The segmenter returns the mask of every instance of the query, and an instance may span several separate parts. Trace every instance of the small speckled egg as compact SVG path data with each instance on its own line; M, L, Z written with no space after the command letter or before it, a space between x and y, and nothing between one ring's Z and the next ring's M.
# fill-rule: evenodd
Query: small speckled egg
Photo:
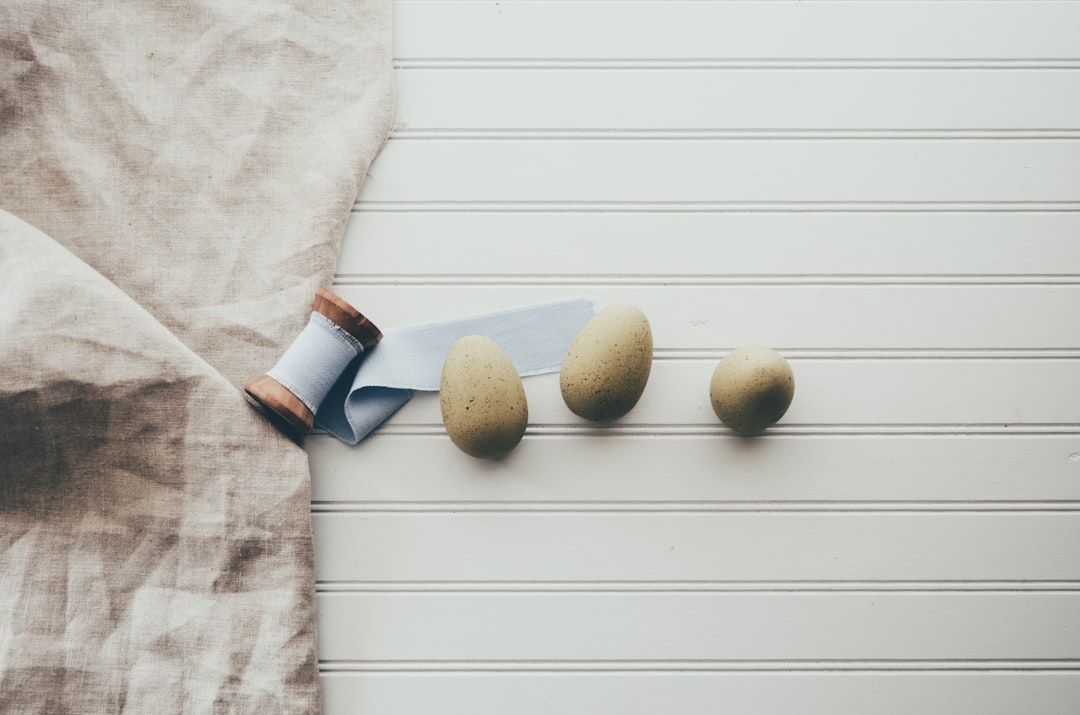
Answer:
M784 415L793 399L794 391L793 373L786 359L770 348L754 346L737 349L722 359L715 369L710 382L710 395L713 409L723 423L737 433L750 434L760 432L774 424Z
M635 406L644 390L650 374L653 355L653 339L649 321L642 311L633 306L617 304L600 311L585 324L570 346L560 370L560 388L565 404L576 415L592 421L609 421L623 416Z
M442 416L447 433L453 443L465 453L478 458L498 457L509 452L522 440L528 420L527 401L522 381L511 359L495 341L485 336L474 335L461 338L451 348L445 360L441 376L440 401Z

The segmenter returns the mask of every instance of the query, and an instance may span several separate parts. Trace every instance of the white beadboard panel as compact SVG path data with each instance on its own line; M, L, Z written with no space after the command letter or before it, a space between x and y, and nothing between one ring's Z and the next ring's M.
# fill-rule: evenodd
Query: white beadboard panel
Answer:
M558 277L570 275L629 277L644 275L671 277L711 275L737 278L780 276L1007 276L1080 276L1080 212L823 213L715 212L650 213L646 212L421 212L364 210L355 212L347 227L338 264L338 272L358 282L375 278L444 277L461 282L490 275ZM662 246L664 250L628 250L627 246Z
M314 513L313 528L320 549L316 562L316 579L328 582L443 582L592 581L596 582L809 581L1079 581L1080 511L1010 512L764 512L537 511L533 510L473 511L450 504L445 511ZM1073 637L1080 637L1080 620L1072 621ZM1075 656L1080 657L1080 640L1075 642ZM1080 605L1080 592L1072 597Z
M525 379L531 423L522 444L501 460L470 459L445 437L436 394L420 394L358 447L309 435L321 661L325 713L748 713L1074 715L1080 694L1080 167L1080 2L910 2L606 0L395 0L397 128L370 172L345 233L334 288L384 330L573 296L640 306L650 318L656 345L652 377L638 407L613 425L590 425L564 408L555 374ZM782 422L760 438L739 438L719 424L708 402L708 378L729 349L757 343L780 349L796 371L796 399Z
M868 502L975 502L1080 500L1080 434L1053 436L1039 435L789 436L775 433L749 441L724 434L643 438L639 435L584 433L549 437L530 433L502 463L479 462L463 455L443 433L423 435L376 433L355 449L325 435L311 435L306 443L312 466L312 498L319 508L332 508L339 502L377 507L383 504L482 503L634 503L640 506L695 503L797 506L805 502L856 506Z
M1080 130L1080 92L1075 91L1080 73L1076 70L955 70L908 69L885 72L869 69L706 69L694 72L634 68L617 71L594 69L418 69L397 71L397 135L434 130L462 130L477 133L494 130L623 131L810 130L833 132L848 130L905 131Z
M359 198L361 207L407 203L558 204L573 205L635 203L646 205L713 203L768 203L859 202L922 203L988 202L1022 206L1025 202L1077 202L1080 198L1080 141L1044 139L1007 140L849 139L736 140L598 139L391 139L373 165Z
M942 672L920 673L902 672L686 673L580 673L557 675L538 673L442 673L330 672L323 675L324 706L327 712L411 715L428 710L432 703L453 703L453 711L475 715L548 715L553 712L616 715L684 715L722 712L728 715L833 715L844 712L884 715L952 715L977 712L981 715L1014 715L1019 712L1046 715L1075 715L1076 702L1080 702L1080 672Z
M1080 53L1080 5L1075 2L695 2L664 0L640 2L577 1L573 2L400 0L395 4L395 56L401 61L436 60L581 59L714 60L891 59L948 60L1076 59Z
M318 596L320 656L323 661L590 661L835 660L1080 659L1080 593L927 594L647 593L619 594L546 593L454 594L416 593L325 593Z
M780 423L783 427L881 425L1014 427L1075 425L1080 422L1080 360L932 360L915 359L883 361L791 360L796 385L794 401ZM718 359L655 360L644 394L632 411L612 424L654 428L690 426L714 427L717 434L724 432L710 405L709 384ZM593 424L571 413L562 400L557 374L528 377L524 381L531 426L589 426ZM438 400L434 394L421 394L389 420L387 425L443 425Z
M335 290L384 330L577 296L591 297L600 308L622 302L639 307L649 318L657 350L724 350L750 344L764 344L779 350L897 350L1074 349L1080 346L1080 285L794 285L774 284L752 285L696 284L582 284L539 283L522 285L511 282L503 285L382 283L362 284L364 277L335 284ZM686 263L703 271L722 268L725 259L719 250L684 256ZM638 252L643 267L648 265L647 252ZM663 240L657 240L655 250L663 250Z

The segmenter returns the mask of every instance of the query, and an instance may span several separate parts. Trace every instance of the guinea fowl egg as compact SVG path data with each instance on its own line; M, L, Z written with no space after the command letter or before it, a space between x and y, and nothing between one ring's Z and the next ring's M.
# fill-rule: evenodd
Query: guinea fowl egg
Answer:
M753 346L737 349L722 359L715 369L710 382L710 397L714 412L725 425L737 432L745 434L760 432L774 424L786 413L794 394L794 380L793 373L786 359L770 348Z
M522 381L511 359L495 341L485 336L474 335L460 338L451 348L444 362L440 386L440 406L446 431L453 443L465 453L478 458L498 457L509 452L522 440L528 421L527 401Z
M576 415L592 421L614 420L626 414L635 406L644 390L650 374L653 354L653 339L649 321L642 311L633 306L617 304L600 311L584 325L569 348L560 370L560 388L565 404Z

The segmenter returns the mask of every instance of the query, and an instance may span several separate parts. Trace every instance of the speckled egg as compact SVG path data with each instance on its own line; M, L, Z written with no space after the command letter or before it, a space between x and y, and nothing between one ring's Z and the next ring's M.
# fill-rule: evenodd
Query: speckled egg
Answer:
M576 415L592 421L609 421L623 416L635 406L643 392L650 375L653 355L653 339L649 321L642 311L633 306L618 304L602 309L586 323L571 344L560 370L560 388L565 404Z
M442 416L447 433L453 443L465 453L478 458L498 457L509 452L522 440L528 420L527 401L522 381L511 359L495 341L485 336L474 335L461 338L451 348L445 360L441 376L440 401Z
M794 377L788 361L771 348L754 346L737 349L722 359L715 369L710 382L710 395L713 409L723 423L737 433L750 434L760 432L776 423L786 412L792 401L794 393Z

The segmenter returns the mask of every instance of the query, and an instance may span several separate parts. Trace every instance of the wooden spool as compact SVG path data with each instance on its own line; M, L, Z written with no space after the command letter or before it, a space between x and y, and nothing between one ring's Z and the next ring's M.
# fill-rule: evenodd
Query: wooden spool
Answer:
M294 437L301 437L312 430L315 415L296 395L274 378L264 374L246 383L244 387L245 392L279 418L284 429ZM381 341L382 333L374 324L342 298L328 290L319 288L315 296L312 311L320 314L357 339L366 351Z

